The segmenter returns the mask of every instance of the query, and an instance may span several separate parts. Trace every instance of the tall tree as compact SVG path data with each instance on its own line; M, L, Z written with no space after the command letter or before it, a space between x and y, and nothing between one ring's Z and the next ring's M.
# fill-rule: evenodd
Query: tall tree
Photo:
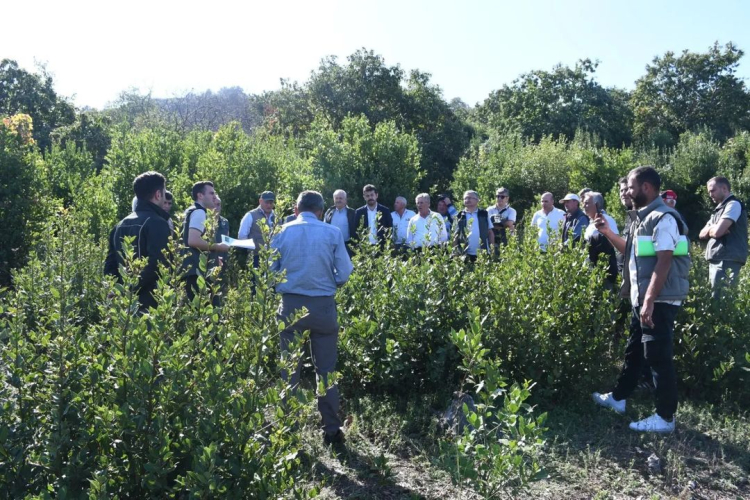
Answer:
M22 113L30 116L33 122L33 136L42 151L50 146L50 134L57 127L73 123L75 119L75 109L68 101L57 94L54 89L52 76L42 67L39 74L29 72L19 67L16 61L4 58L0 63L0 115L8 116Z
M426 174L420 183L420 190L445 189L459 159L468 146L471 130L443 98L441 89L429 83L430 75L417 71L407 73L398 66L388 66L383 58L372 51L362 49L349 56L345 64L340 64L334 56L323 59L320 66L303 85L282 81L282 90L263 95L256 105L264 110L272 130L304 137L311 129L312 122L321 117L335 130L340 130L347 117L365 116L370 126L374 128L380 123L392 121L397 128L416 136L420 145L422 158L421 165Z
M627 102L627 94L624 90L604 88L594 78L598 63L584 58L572 68L558 64L550 71L537 70L522 75L511 84L491 93L482 105L477 108L476 115L480 122L501 133L517 133L534 142L538 142L543 136L550 135L557 138L573 139L577 130L581 129L597 135L609 145L619 147L631 141L630 126L631 116Z
M634 134L641 142L661 145L675 145L682 133L708 127L714 131L716 138L722 141L730 137L738 130L747 130L750 126L750 96L743 81L735 74L743 52L730 42L722 48L717 42L705 53L695 53L685 50L677 57L672 51L654 59L652 64L647 66L645 75L636 82L636 88L631 97L631 102L634 113Z

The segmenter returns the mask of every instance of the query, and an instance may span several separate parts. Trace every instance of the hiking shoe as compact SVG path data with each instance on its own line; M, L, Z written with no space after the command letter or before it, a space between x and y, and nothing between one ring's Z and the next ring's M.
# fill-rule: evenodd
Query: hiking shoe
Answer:
M651 416L637 422L632 422L629 426L632 430L641 432L670 433L674 431L675 427L674 417L671 421L667 421L657 414Z
M595 403L599 404L598 405L610 408L619 414L624 414L626 410L626 401L625 399L618 401L613 398L611 393L601 394L595 391L592 396Z
M336 446L337 445L342 445L345 441L344 433L340 429L335 433L331 434L327 433L324 434L323 441L326 446L332 445Z

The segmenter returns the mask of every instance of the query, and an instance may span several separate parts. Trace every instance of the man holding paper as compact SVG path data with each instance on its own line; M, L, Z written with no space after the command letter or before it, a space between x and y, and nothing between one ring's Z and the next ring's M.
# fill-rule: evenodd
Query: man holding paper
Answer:
M628 190L637 216L631 233L624 239L616 234L602 214L594 219L595 226L625 258L621 296L630 296L633 311L623 367L612 392L604 394L594 392L593 399L597 404L610 408L619 413L625 413L626 400L637 386L644 362L649 364L654 381L657 413L640 421L631 423L630 428L636 431L668 433L675 431L674 415L677 408L677 384L673 361L673 336L674 324L679 308L689 291L688 273L691 264L686 236L688 229L677 212L665 204L659 194L660 177L654 168L644 166L632 170L628 177Z
M185 258L183 262L188 300L192 300L197 290L197 283L200 272L200 258L201 252L228 252L228 244L208 242L204 237L206 231L207 209L215 209L217 198L213 183L209 181L201 181L194 184L191 192L194 204L186 210L182 236L185 254Z

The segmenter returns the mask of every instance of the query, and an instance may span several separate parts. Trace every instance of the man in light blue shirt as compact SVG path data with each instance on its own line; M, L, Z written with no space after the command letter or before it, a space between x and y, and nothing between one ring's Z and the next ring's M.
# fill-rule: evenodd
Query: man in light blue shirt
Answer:
M286 273L286 282L277 285L276 291L283 295L277 318L285 323L303 308L309 311L296 322L286 327L281 333L281 349L284 353L303 331L310 330L310 345L317 378L328 387L328 374L335 371L337 358L338 325L335 298L336 289L347 281L353 269L341 231L335 226L322 222L324 203L322 195L314 191L304 191L298 196L297 205L299 215L296 220L284 225L281 230L271 241L274 260L270 266L273 271ZM318 407L323 420L324 440L326 444L343 442L339 409L338 388L334 383L318 401ZM289 382L294 389L299 385L300 366L297 367ZM289 376L283 373L285 379Z

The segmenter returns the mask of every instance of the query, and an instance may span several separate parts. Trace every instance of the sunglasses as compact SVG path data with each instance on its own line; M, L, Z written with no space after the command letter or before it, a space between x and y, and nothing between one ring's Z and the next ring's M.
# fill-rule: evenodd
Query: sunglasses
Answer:
M507 195L496 195L497 198L501 198L502 199L507 198Z

